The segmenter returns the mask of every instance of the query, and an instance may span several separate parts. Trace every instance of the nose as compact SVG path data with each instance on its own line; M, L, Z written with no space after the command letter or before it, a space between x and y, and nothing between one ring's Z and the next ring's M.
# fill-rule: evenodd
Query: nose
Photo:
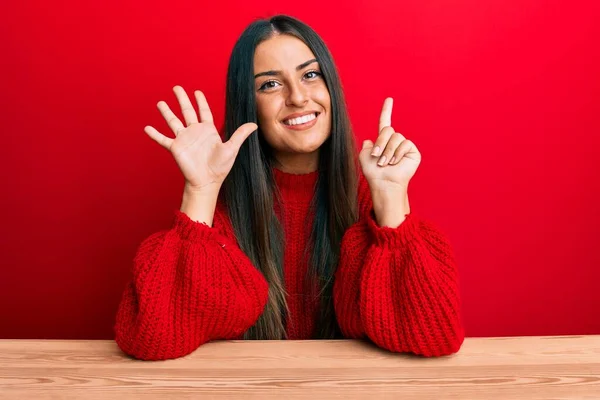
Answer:
M286 105L289 106L301 107L305 106L308 100L308 91L302 84L298 83L291 83L288 87L289 89L287 95L286 101Z

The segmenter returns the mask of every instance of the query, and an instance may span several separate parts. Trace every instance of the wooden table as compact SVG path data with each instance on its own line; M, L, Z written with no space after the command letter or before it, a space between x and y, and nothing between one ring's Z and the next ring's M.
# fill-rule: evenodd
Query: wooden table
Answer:
M600 335L588 336L476 338L467 338L459 354L440 358L426 358L386 352L366 342L347 340L323 341L227 341L207 343L191 354L180 359L154 362L134 360L122 354L113 341L31 340L0 340L0 399L152 399L159 398L196 399L309 399L316 400L329 398L350 399L600 399Z

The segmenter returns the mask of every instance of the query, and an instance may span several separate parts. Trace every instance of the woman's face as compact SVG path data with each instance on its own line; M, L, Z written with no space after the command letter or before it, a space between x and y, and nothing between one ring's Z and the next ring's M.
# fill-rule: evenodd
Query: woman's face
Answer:
M330 135L331 127L331 105L330 96L319 66L312 52L300 39L284 34L275 36L261 43L256 49L254 59L255 86L258 115L258 123L265 139L273 149L276 157L279 161L300 154L318 154L318 149Z

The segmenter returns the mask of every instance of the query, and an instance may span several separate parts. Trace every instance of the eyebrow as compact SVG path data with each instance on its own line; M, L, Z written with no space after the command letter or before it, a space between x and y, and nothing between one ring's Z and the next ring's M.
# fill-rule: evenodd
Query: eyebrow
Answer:
M261 76L277 76L283 74L281 73L283 72L279 71L269 70L271 71L267 71L259 73L255 75L255 79ZM317 61L316 59L312 59L303 63L296 67L297 71L301 70L307 66Z

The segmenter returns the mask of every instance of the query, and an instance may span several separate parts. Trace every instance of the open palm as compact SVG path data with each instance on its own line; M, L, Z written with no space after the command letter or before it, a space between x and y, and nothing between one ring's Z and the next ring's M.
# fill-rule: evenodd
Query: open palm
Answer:
M179 102L184 118L186 127L163 100L156 105L174 134L175 138L170 138L162 134L151 126L147 126L143 129L152 139L171 152L186 181L186 185L191 189L201 191L213 187L219 188L230 171L241 146L248 136L257 129L257 125L253 123L247 123L239 127L227 142L223 142L213 122L213 116L203 93L198 90L194 92L198 104L200 119L199 119L193 106L182 86L175 86L173 89Z

